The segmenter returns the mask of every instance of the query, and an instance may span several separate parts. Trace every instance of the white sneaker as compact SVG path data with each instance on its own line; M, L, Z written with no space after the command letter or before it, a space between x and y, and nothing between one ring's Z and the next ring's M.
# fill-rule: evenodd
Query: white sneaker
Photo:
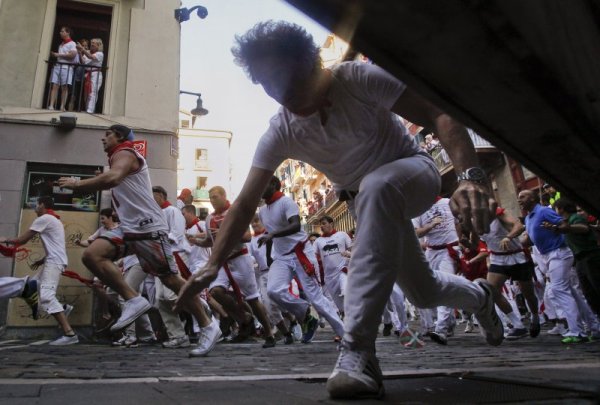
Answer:
M214 347L221 337L222 333L219 326L219 323L213 319L210 325L204 328L201 328L200 333L199 341L197 347L190 351L189 356L192 357L202 357L207 355Z
M183 348L190 347L191 344L187 335L185 335L177 338L173 338L169 340L162 343L162 347L164 348L168 348L172 349L177 348Z
M567 330L562 324L558 323L553 327L553 328L547 331L547 334L552 335L564 335L567 331Z
M327 382L327 389L331 398L337 399L342 398L350 399L363 398L381 398L384 394L383 379L379 364L374 352L360 351L352 351L344 341L340 345L340 353L335 367Z
M326 322L324 318L319 318L319 319L318 323L320 328L325 328L326 324Z
M474 314L479 324L481 334L485 337L488 344L495 346L497 346L501 344L504 338L504 330L503 325L495 309L495 296L497 293L496 289L483 279L478 279L474 282L478 284L486 296L486 301L483 307L478 312Z
M139 317L151 309L151 305L145 298L141 296L136 297L131 299L124 302L122 309L122 312L120 317L111 328L110 327L111 332L116 332L128 326L132 323Z
M294 338L296 341L300 341L302 338L303 333L302 330L301 326L297 323L293 326L292 331L292 333Z
M69 336L64 335L60 337L49 343L49 345L54 346L64 346L69 345L76 344L80 341L79 340L77 335Z
M474 331L474 327L473 322L472 320L468 320L465 328L464 333L472 333Z

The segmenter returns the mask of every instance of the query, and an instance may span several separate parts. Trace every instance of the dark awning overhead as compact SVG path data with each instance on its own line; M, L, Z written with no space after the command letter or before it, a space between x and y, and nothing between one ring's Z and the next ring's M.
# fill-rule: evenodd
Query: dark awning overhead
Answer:
M571 196L596 213L600 212L600 139L597 135L600 130L600 2L591 0L550 1L531 0L286 0L350 42L357 49L486 138L496 146L554 185L565 194Z

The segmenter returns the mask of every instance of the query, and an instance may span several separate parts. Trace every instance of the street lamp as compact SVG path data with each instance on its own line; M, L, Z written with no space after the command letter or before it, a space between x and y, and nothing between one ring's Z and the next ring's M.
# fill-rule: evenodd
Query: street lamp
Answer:
M197 104L196 108L192 109L190 112L194 117L199 116L204 116L208 114L209 112L207 109L203 108L203 102L201 98L201 93L197 93L185 91L180 90L180 94L184 94L193 95L197 96Z
M203 19L207 17L208 13L207 9L202 6L195 6L190 9L185 8L175 9L174 14L177 21L181 23L189 20L191 13L195 10L197 10L197 14L199 18Z

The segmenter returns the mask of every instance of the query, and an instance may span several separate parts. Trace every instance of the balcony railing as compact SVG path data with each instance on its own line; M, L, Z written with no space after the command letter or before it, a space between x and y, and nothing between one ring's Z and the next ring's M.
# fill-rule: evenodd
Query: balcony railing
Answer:
M439 143L430 153L434 160L439 171L443 172L451 166L452 164L448 155L446 151L442 147ZM476 150L478 150L490 148L494 149L494 146L471 129L467 129Z
M102 113L103 109L103 91L102 87L107 68L105 67L94 67L85 64L65 63L53 61L45 61L48 65L48 82L44 107L50 109L59 109L64 105L66 110L75 112L86 111L89 113ZM63 103L62 96L63 98L62 86L68 85L67 100Z

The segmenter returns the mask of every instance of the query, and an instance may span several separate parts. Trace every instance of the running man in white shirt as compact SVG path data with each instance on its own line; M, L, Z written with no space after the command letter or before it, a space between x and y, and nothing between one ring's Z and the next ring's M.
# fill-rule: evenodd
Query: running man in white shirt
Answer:
M310 314L310 305L330 323L336 335L343 336L343 325L334 305L331 301L324 296L318 282L318 266L313 245L308 242L308 235L301 229L299 209L296 203L280 191L281 183L279 178L273 176L263 195L266 205L259 210L259 217L267 232L258 241L259 247L272 241L272 250L271 254L274 261L270 266L267 290L269 297L285 310L293 314L297 320L304 325L303 343L309 343L313 338L319 321ZM308 302L289 293L289 285L294 276L299 280Z
M35 211L38 217L34 220L29 229L15 239L0 238L0 242L19 246L25 244L37 235L40 237L46 254L43 260L43 266L40 271L39 282L39 305L43 311L53 316L62 328L64 335L49 343L58 346L76 344L79 340L69 323L62 304L57 300L56 293L61 275L68 263L66 251L64 227L59 217L54 211L54 202L51 197L45 196L38 199Z
M338 361L326 386L332 398L379 397L384 393L382 377L375 352L375 341L380 320L394 282L398 283L411 302L419 307L450 306L464 309L476 315L485 332L488 343L498 346L503 340L503 327L495 311L493 297L495 290L484 281L474 283L457 276L431 270L421 251L410 220L428 209L440 192L441 177L431 156L421 150L394 113L422 126L434 129L460 176L459 186L453 196L453 208L460 216L467 231L486 232L489 228L491 204L489 187L470 138L465 128L379 67L361 62L341 63L330 69L322 69L318 48L303 28L291 23L267 21L259 23L243 36L237 37L233 53L252 81L262 86L266 93L282 105L259 143L249 175L220 232L224 235L213 248L210 261L181 291L178 302L183 305L217 275L218 269L243 234L276 168L287 158L304 161L324 173L333 184L336 194L349 205L357 220L357 231L348 276L345 305L345 332Z
M250 256L245 243L251 240L250 232L247 230L242 239L236 248L223 264L218 276L209 286L211 295L226 309L228 313L234 315L240 327L240 333L234 342L246 340L254 329L254 321L251 315L244 311L242 300L246 301L263 328L265 336L265 342L262 348L270 348L275 346L275 340L273 336L271 325L267 315L266 310L259 298L260 294L258 289ZM223 187L217 185L209 190L209 199L215 211L205 218L208 230L206 239L195 241L199 246L208 247L212 246L218 238L219 230L221 224L228 213L230 205ZM231 286L237 297L237 303L227 292Z
M126 327L151 308L150 303L135 290L129 286L113 262L116 259L133 253L137 255L143 270L160 278L163 284L177 293L185 281L179 274L168 239L168 229L163 212L153 198L148 167L145 160L133 147L134 132L128 127L121 125L113 125L106 131L102 142L109 159L110 170L92 178L81 180L70 177L59 178L59 186L73 189L96 190L111 189L114 207L121 221L121 226L117 232L110 233L98 239L84 251L82 259L85 265L106 285L114 289L125 301L121 316L110 330L117 331ZM193 356L206 356L213 348L221 334L218 322L212 321L207 315L198 297L194 295L187 300L186 305L179 307L193 314L202 330L199 344L193 351Z
M350 252L352 243L348 233L336 231L333 218L324 215L319 221L323 235L316 239L314 246L316 254L320 255L324 270L324 276L325 286L342 316L344 312L344 296L348 267L348 263L351 256Z
M450 208L450 199L437 197L437 201L424 213L413 220L417 237L425 237L426 247L425 256L432 269L451 274L456 274L458 255L458 236L455 219ZM455 307L437 306L437 320L434 331L429 334L430 338L440 344L447 345L447 336L452 336L456 322L453 314Z

